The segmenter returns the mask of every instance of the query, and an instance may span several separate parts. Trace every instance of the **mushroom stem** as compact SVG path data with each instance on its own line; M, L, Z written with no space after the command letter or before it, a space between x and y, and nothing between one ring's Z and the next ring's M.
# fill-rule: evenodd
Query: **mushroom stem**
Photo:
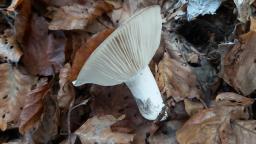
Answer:
M134 97L139 108L139 110L143 117L144 117L149 120L155 120L158 116L164 106L162 97L161 96L160 92L153 75L150 70L148 66L147 66L130 79L129 80L125 82L128 87L132 93Z

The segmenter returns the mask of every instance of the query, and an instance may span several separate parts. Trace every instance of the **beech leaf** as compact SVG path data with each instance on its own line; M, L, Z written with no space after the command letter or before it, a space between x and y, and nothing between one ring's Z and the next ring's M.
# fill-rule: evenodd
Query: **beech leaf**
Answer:
M20 69L9 64L3 63L5 64L0 64L0 74L1 72L0 79L0 130L4 130L9 127L16 127L19 119L20 114L24 106L25 97L26 95L30 90L32 86L35 82L35 78L27 74L20 73Z

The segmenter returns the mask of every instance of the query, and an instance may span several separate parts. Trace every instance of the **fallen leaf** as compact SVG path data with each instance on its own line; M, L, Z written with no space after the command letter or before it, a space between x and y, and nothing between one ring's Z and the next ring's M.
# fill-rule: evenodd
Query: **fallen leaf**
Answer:
M194 102L188 99L186 99L184 100L185 108L185 109L189 116L190 115L191 116L204 108L203 104L198 102Z
M37 87L28 93L25 98L25 105L21 113L20 118L20 122L19 129L20 133L24 134L25 133L31 128L35 125L34 124L38 122L40 118L43 111L43 99L49 92L49 86L50 86L46 79L40 79L42 80L37 83Z
M250 5L255 1L253 0L234 0L234 2L238 11L238 20L239 20L244 23L248 21L251 14L251 10Z
M31 16L32 8L32 1L30 0L13 0L16 1L22 1L22 2L17 10L15 10L16 15L14 23L15 34L15 38L18 42L20 44L23 46L23 42L25 38L24 35L27 34L27 29L29 26L29 21Z
M59 110L56 97L50 93L49 92L47 96L46 94L43 98L43 103L44 107L42 115L39 123L37 128L34 130L33 131L31 135L32 138L34 143L47 143L54 139L58 133L59 115Z
M255 133L256 135L255 125L256 127L256 121L254 120L246 120L248 121L241 120L237 120L233 122L234 128L233 127L235 135L237 141L235 142L238 144L253 144L256 140Z
M75 96L75 90L70 80L69 79L70 75L71 67L69 63L68 63L60 70L59 77L59 82L60 88L58 92L58 97L57 95L58 103L59 107L62 108L69 109L70 104L72 100Z
M70 6L64 6L58 9L54 15L53 20L50 22L49 27L50 30L66 30L83 29L89 24L97 18L104 14L104 13L109 12L113 9L113 6L103 1L90 1L83 5L75 4L74 4Z
M221 100L226 101L228 101L229 97L229 95L233 95L230 93L223 93L216 97L218 97L216 101L216 105L211 108L205 109L200 111L194 115L184 124L182 128L177 131L177 141L181 144L191 144L195 143L202 144L212 144L223 143L221 144L230 143L236 143L236 138L230 122L235 120L242 119L246 120L249 118L249 114L246 110L246 106L247 107L253 103L253 101L248 102L244 103L237 103L233 104L232 100L228 103L225 103L225 105L218 104L220 102L219 97L224 97L223 95L228 95L223 99ZM242 101L248 101L246 100L248 99L244 97L245 100ZM232 103L233 105L229 105ZM242 99L242 96L238 96L241 97Z
M19 68L18 68L6 63L2 64L0 64L0 69L1 73L0 78L0 100L1 98L0 105L0 128L1 130L5 130L10 127L17 127L17 123L21 112L24 106L24 102L26 94L29 92L32 86L35 82L35 78L30 75L22 73Z
M132 132L136 130L140 125L147 122L141 115L139 111L136 103L131 93L127 87L126 85L122 85L107 87L93 85L90 90L91 95L93 96L91 104L92 114L97 115L112 115L118 117L125 114L125 118L112 126L113 130L118 131L122 131L122 132L126 131Z
M162 94L166 95L168 97L166 98L172 97L177 102L182 100L187 97L194 98L192 97L196 97L198 98L202 95L201 90L197 87L200 85L198 85L196 77L188 66L189 65L184 65L178 61L174 59L170 58L170 56L166 53L165 52L163 59L159 63L156 75L156 79L158 83L159 88Z
M162 125L159 131L158 129L158 132L153 135L149 137L148 138L148 142L151 144L178 144L176 138L176 132L180 127L181 129L181 127L183 123L181 121L177 121L173 120L172 121L168 121Z
M22 52L16 41L14 36L10 36L2 35L0 37L0 58L5 60L8 61L16 63L19 61L23 53Z
M230 85L235 89L238 91L242 92L244 95L248 95L253 92L256 88L256 79L255 75L256 71L256 66L255 59L256 51L255 47L256 32L252 31L251 31L241 36L240 37L240 42L238 43L230 50L224 55L222 62L220 76Z
M133 138L134 135L130 134L114 132L111 131L110 126L118 121L119 120L110 115L107 115L103 116L95 116L87 120L87 121L74 133L78 135L82 143L82 144L86 144L105 143L112 143L129 144L132 142Z
M113 29L107 29L99 33L87 40L86 44L77 50L72 64L71 72L70 76L70 80L75 80L77 77L81 69L86 61L96 48L113 32Z
M53 75L54 73L59 71L59 70L62 66L65 60L65 56L64 54L66 39L64 33L59 31L51 32L48 33L48 25L46 20L42 17L40 17L35 14L34 13L31 20L29 32L23 48L24 55L23 56L22 61L25 66L26 66L27 70L33 74L37 75L37 74L45 76Z

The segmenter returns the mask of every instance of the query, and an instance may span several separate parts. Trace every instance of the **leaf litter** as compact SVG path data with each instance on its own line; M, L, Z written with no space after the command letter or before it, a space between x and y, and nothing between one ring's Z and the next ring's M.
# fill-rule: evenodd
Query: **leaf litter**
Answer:
M10 1L0 1L0 72L0 143L78 143L87 144L91 143L108 144L120 143L125 144L133 143L138 144L166 144L173 143L188 144L192 143L205 144L225 143L244 144L255 143L255 113L256 75L255 22L255 11L256 3L252 0L209 0L201 1L189 0L160 1L130 0L126 1L118 0L40 0L36 1L26 0L14 0ZM91 84L74 87L72 83L76 78L81 68L95 48L101 44L112 32L130 16L137 11L150 5L160 5L163 23L161 43L150 65L167 108L168 118L163 121L148 121L141 116L130 91L125 85L109 86L102 86Z

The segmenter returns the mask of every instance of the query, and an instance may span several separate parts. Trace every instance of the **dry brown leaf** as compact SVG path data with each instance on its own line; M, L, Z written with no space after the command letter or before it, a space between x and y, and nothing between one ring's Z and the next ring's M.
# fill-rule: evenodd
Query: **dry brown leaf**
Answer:
M12 1L11 5L6 9L10 11L15 11L15 9L24 1L22 0L12 0Z
M141 124L145 124L147 121L141 116L136 103L131 93L127 87L126 85L122 85L107 87L93 85L90 90L90 92L93 97L91 105L92 113L95 115L107 115L109 114L118 117L122 115L125 115L125 119L122 120L117 123L112 125L112 130L126 132L132 132L136 130Z
M101 1L90 1L83 5L75 4L74 4L70 6L64 6L58 9L55 13L52 21L50 22L49 27L50 30L66 30L83 29L89 24L93 21L98 17L107 12L110 12L113 8L113 6L105 2L100 0Z
M234 126L234 132L236 137L237 143L238 144L251 144L255 143L256 139L255 135L256 133L256 121L254 120L242 121L244 120L237 120L233 122Z
M191 116L196 113L200 110L202 110L204 107L202 103L198 102L194 102L188 99L185 99L184 101L185 109L189 116L190 115Z
M40 79L42 80L37 83L37 87L31 91L26 95L25 101L25 105L20 116L20 120L19 131L23 134L33 127L35 123L39 121L40 118L43 111L43 97L49 93L49 88L50 86L46 79Z
M253 92L256 88L256 76L255 78L256 70L256 63L255 59L256 51L255 46L256 32L250 31L240 37L240 43L236 44L231 50L226 53L223 59L222 66L222 70L220 74L221 77L230 85L238 91L242 92L244 95L248 95Z
M24 54L22 60L23 64L26 66L27 70L33 74L39 74L45 76L53 75L54 73L59 71L59 70L62 66L65 60L65 55L64 51L65 49L66 39L64 33L59 31L51 32L48 33L48 25L46 20L42 17L40 17L35 14L32 17L31 21L28 35L24 45L23 50Z
M177 131L177 139L180 144L192 144L196 143L201 144L217 144L236 143L236 138L230 122L237 119L248 119L249 115L245 108L253 103L253 101L247 102L249 98L243 97L245 100L239 98L243 103L233 103L233 101L229 101L231 95L236 95L229 93L223 93L216 97L218 98L216 106L200 111L194 115L184 124L182 128ZM223 97L222 101L228 102L222 105L218 104L220 102L220 97ZM232 103L234 105L229 105Z
M23 74L18 68L5 63L6 64L0 64L0 74L1 72L0 79L0 129L3 130L11 126L12 127L17 126L17 124L21 111L23 108L26 94L29 92L32 86L35 82L35 78L27 74Z
M130 134L114 132L112 132L110 126L118 121L119 120L110 115L107 115L103 116L95 116L92 118L88 119L86 123L81 126L81 127L74 133L78 135L82 143L82 144L86 144L105 143L112 143L125 144L129 144L132 142L133 138L134 135Z
M69 63L68 63L60 70L59 77L59 81L60 89L59 89L57 98L58 100L58 104L60 108L64 108L68 109L70 104L72 100L75 96L75 91L73 86L70 80L69 79L70 75L71 67Z
M16 11L17 14L16 15L14 24L15 30L15 37L19 44L23 44L24 36L26 32L28 25L29 27L29 22L31 14L32 8L32 1L30 0L13 0L16 1L23 1L21 2L19 7Z
M58 134L59 115L59 110L56 97L50 93L43 98L43 103L44 107L42 116L37 128L32 132L31 136L35 144L48 143Z
M216 96L216 98L215 98L218 105L227 105L231 106L242 105L251 105L254 101L253 99L242 96L235 93L229 92L225 92L223 93L222 93Z
M161 93L162 93L168 97L173 97L175 101L178 101L182 100L187 97L191 97L189 98L195 97L199 98L202 94L201 90L199 88L196 77L188 66L184 65L180 62L179 62L174 59L170 58L170 57L166 52L161 62L159 63L158 68L156 75L156 79L158 83Z
M2 35L0 37L0 58L5 60L8 61L14 62L17 63L20 59L23 53L22 52L15 39L16 38L12 36Z
M113 32L113 29L107 29L99 33L87 40L86 44L77 50L73 61L72 66L70 78L70 80L75 80L77 77L81 69L86 61L96 48Z

